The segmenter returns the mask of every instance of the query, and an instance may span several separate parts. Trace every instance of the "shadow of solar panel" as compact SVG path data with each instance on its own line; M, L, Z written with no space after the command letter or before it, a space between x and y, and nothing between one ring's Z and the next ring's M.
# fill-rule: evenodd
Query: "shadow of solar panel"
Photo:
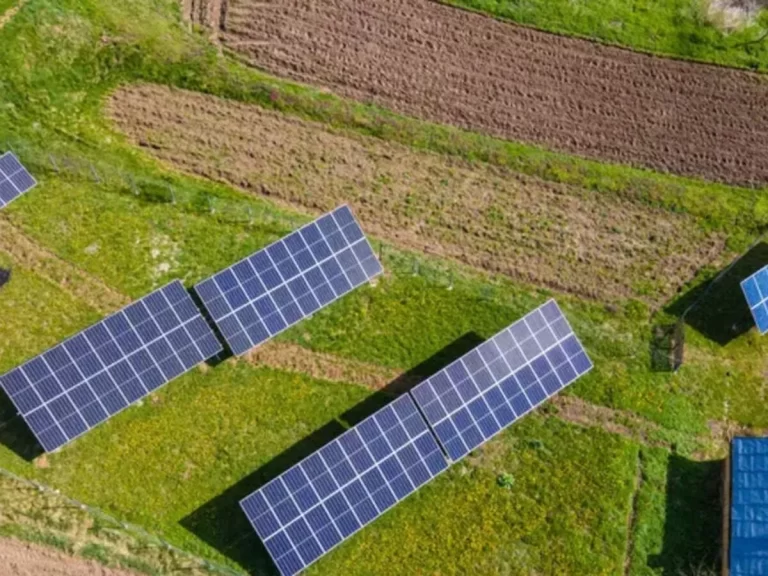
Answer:
M741 286L749 307L758 329L761 334L768 332L768 265L761 269L741 282Z
M411 398L405 394L241 501L241 506L283 576L296 574L446 469L448 463Z
M586 373L592 368L592 363L555 301L550 300L413 389L411 394L435 433L443 448L453 461L458 460Z
M8 395L44 449L49 452L67 443L203 361L221 352L222 346L181 283L174 281L13 370L0 377L0 385Z
M21 195L35 186L37 182L23 166L12 152L8 152L0 157L0 208L4 207Z
M195 286L195 290L235 355L239 355L271 338L368 281L382 272L382 268L362 230L349 208L345 205L325 215L278 241Z

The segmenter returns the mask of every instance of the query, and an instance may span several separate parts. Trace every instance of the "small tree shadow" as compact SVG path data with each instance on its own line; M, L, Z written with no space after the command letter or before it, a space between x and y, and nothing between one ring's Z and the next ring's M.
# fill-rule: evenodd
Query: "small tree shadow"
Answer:
M690 326L709 339L723 346L750 330L755 325L740 285L741 281L768 264L768 244L761 241L728 267L723 269L717 277L694 288L674 301L665 311L682 319Z
M251 574L262 576L274 576L278 574L266 550L239 507L239 501L328 443L390 402L396 397L408 391L419 382L480 344L484 340L475 333L467 333L347 411L275 457L267 463L194 511L179 522L182 526L222 554L236 562Z
M723 503L722 493L724 465L724 460L699 462L686 459L673 453L668 461L664 534L661 554L649 558L649 565L653 568L661 568L663 576L712 576L719 574L722 543L722 525Z

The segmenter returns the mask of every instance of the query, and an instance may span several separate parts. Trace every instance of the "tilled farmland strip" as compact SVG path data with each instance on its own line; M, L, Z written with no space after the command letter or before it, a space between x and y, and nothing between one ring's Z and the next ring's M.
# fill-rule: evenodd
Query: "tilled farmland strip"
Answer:
M221 37L228 46L243 53L255 65L299 80L329 86L340 93L364 101L371 101L404 113L586 156L733 183L768 183L768 83L759 76L745 72L648 56L584 41L542 33L425 0L334 0L320 3L314 0L231 0Z
M662 302L703 265L717 259L724 245L722 236L704 233L694 219L582 189L542 182L482 163L475 164L356 135L342 135L317 124L292 119L251 106L193 93L146 85L122 89L110 100L110 112L120 128L158 157L186 171L256 191L314 212L329 210L343 202L350 202L369 233L404 247L446 256L479 268L510 275L521 280L585 296L610 300L631 295L655 302Z

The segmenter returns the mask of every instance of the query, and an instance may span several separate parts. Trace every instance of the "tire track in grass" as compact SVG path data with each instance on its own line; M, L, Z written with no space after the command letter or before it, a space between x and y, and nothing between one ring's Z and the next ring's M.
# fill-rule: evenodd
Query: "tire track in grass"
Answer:
M110 287L101 280L62 259L39 245L6 219L0 217L0 250L4 251L20 266L36 273L47 280L57 285L66 292L89 305L103 314L111 313L131 302L131 298Z
M406 391L429 375L415 376L398 370L309 350L299 345L277 341L272 341L252 351L245 357L246 361L258 365L266 365L272 368L306 374L318 379L335 382L359 385L396 396ZM544 415L587 428L598 427L610 433L619 435L642 445L657 447L672 451L675 447L673 442L663 439L661 426L630 412L592 404L573 396L559 395L551 399L540 412ZM704 445L711 442L713 438L693 438L694 443Z
M29 0L20 0L18 5L10 7L4 12L0 16L0 30L2 30L6 24L8 24L11 20L18 12L27 2Z
M630 506L627 523L627 541L624 562L624 576L630 576L631 571L632 559L634 551L634 533L637 525L638 509L638 499L643 486L643 460L642 449L638 449L637 458L637 469L634 489L630 501Z

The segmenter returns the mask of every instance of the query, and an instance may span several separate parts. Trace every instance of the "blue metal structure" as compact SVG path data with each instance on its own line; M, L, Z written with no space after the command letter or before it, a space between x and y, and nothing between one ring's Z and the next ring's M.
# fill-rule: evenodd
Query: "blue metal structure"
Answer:
M732 440L731 465L731 494L729 559L731 576L768 576L768 438L750 438L740 437Z

